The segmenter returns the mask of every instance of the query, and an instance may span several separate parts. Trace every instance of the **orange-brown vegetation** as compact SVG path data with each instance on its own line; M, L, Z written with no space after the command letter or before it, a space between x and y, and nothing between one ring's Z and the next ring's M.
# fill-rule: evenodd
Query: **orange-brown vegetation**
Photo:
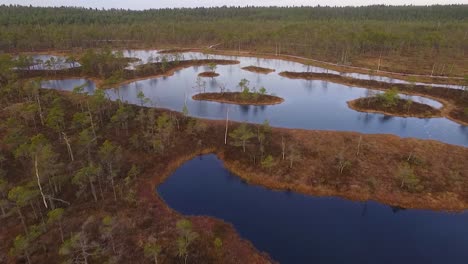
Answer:
M261 67L253 66L246 66L248 67L243 67L242 69L247 71L256 72L254 73L268 74L275 71L274 69L265 68Z
M405 99L396 99L395 104L388 106L381 100L377 97L368 97L366 98L361 98L354 100L348 102L348 106L353 109L360 112L365 112L382 113L388 115L400 116L407 117L418 117L422 118L437 117L441 117L441 111L430 106L422 103L417 102L413 102Z
M192 97L195 100L210 101L214 101L224 103L236 104L243 105L270 105L282 103L284 99L273 95L263 94L257 94L253 95L253 94L246 95L241 92L226 92L222 93L201 93L197 94Z

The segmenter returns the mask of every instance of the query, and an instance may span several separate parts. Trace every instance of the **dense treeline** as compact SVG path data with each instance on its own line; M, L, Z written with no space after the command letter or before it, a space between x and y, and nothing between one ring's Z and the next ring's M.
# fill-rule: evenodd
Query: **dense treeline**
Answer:
M291 20L295 21L310 20L327 20L339 18L349 20L403 20L407 21L424 20L440 21L455 20L466 20L468 9L467 5L431 6L386 6L380 5L360 7L281 7L222 7L200 8L164 9L137 11L118 9L104 10L81 8L68 8L63 7L53 8L35 8L20 6L8 6L2 5L0 11L0 23L4 25L29 24L107 24L111 23L126 24L134 22L160 21L169 20L175 21L175 17L193 21L204 20L213 21L223 19L248 20Z
M39 8L15 6L0 6L0 49L7 51L45 49L66 49L74 47L99 47L105 44L125 46L206 46L221 43L218 47L238 50L254 50L274 53L302 55L339 63L405 71L409 68L417 68L434 74L463 75L466 68L466 53L468 49L468 5L415 7L413 6L323 7L293 7L289 8L271 7L250 7L240 8L230 7L183 9L169 9L138 11L120 10L102 10L79 8ZM369 56L375 59L369 62ZM377 66L376 56L380 61Z

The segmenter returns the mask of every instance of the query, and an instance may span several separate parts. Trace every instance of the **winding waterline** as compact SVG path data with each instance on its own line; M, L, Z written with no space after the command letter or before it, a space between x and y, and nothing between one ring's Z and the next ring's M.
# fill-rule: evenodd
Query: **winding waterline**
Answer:
M364 88L353 87L322 80L298 80L281 77L277 73L285 70L294 71L314 71L331 72L325 69L282 60L214 55L207 55L211 58L240 60L240 64L234 65L218 65L216 71L221 76L214 78L202 78L206 83L205 92L215 92L220 91L219 85L224 85L229 91L239 91L238 82L244 78L250 81L249 87L258 89L264 86L268 92L285 99L282 104L267 106L242 106L213 102L192 100L191 96L201 91L194 88L199 73L209 70L208 66L202 66L192 67L176 71L173 76L140 80L105 91L111 99L116 100L118 95L125 101L135 104L139 104L138 94L141 90L152 102L153 106L179 111L183 108L185 100L191 116L212 119L224 119L228 108L231 120L243 122L261 123L268 118L272 126L289 128L346 131L377 134L392 134L404 137L411 137L423 139L432 139L456 145L468 146L468 127L456 123L446 118L428 118L396 117L373 113L361 113L349 108L346 102L365 96L372 90ZM84 79L45 80L42 87L69 91L78 85L85 84L85 91L91 93L96 89L95 84ZM251 65L273 69L277 72L266 75L245 71L240 68ZM411 100L428 104L437 108L441 106L439 102L419 96L412 96ZM145 59L150 54L155 54L148 51L133 51L124 55ZM184 59L203 58L208 56L201 53L184 53Z
M333 197L315 197L289 192L270 190L259 186L249 185L225 169L222 163L214 154L197 157L187 162L180 167L163 183L156 190L169 206L185 215L206 215L222 219L233 224L240 235L253 243L259 250L267 252L274 259L284 264L293 263L319 263L323 264L348 263L383 263L445 263L458 264L465 263L468 258L468 213L449 213L424 210L407 210L386 206L376 202L355 202Z

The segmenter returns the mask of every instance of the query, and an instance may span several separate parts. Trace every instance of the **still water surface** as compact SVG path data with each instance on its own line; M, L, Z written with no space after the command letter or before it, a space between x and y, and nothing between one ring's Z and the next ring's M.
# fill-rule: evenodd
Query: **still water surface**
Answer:
M239 91L238 82L244 78L250 81L250 86L258 89L263 86L267 91L285 99L282 104L267 106L242 106L213 102L191 100L191 96L200 91L194 88L199 73L209 70L207 66L191 67L177 71L173 76L140 80L118 87L118 92L114 90L107 90L108 96L112 99L120 98L131 103L140 104L137 95L140 90L152 101L152 105L178 111L182 111L185 100L191 116L213 119L224 119L229 108L230 120L261 123L267 118L272 126L292 128L349 131L353 131L365 133L386 133L406 137L411 137L437 140L457 145L468 146L468 128L445 118L433 118L427 119L394 117L372 113L360 113L349 108L345 102L368 95L369 89L347 86L327 81L315 80L311 81L290 79L279 76L278 72L286 70L293 71L309 71L324 72L326 69L280 60L228 56L210 55L210 58L239 60L241 64L233 65L218 65L216 70L221 76L214 78L205 78L206 92L217 92L221 84L231 91ZM51 80L42 82L45 88L68 90L85 83L85 92L92 93L96 87L93 82L83 79L69 79L67 80ZM277 71L266 75L245 71L240 68L251 65L275 69ZM438 107L442 106L439 102L422 97L412 96L412 100ZM124 55L138 57L145 61L151 52L147 51L129 51ZM200 53L183 53L184 59L207 57Z
M468 213L449 213L424 210L403 210L386 206L376 202L355 202L333 197L316 197L281 191L273 191L262 187L247 184L224 168L222 162L213 154L201 156L189 161L176 170L166 181L157 188L159 195L174 209L185 215L207 215L222 219L233 224L242 237L252 242L258 250L267 252L272 258L283 263L317 263L326 264L357 263L361 264L392 263L448 263L452 264L465 263L468 258Z

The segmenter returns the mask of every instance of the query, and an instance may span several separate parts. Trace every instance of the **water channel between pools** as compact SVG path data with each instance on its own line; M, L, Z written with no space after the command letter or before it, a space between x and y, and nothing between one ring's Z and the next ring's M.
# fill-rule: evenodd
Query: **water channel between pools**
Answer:
M186 100L190 115L197 117L213 119L224 119L228 108L230 119L236 121L245 121L255 123L261 123L267 118L271 125L277 127L326 130L351 131L366 133L377 133L392 134L404 137L412 137L424 139L432 139L456 145L468 146L468 127L460 125L446 118L408 118L387 116L382 114L370 113L361 113L349 108L346 102L366 95L370 89L347 86L327 81L317 80L310 81L289 79L278 75L280 71L288 71L335 72L320 68L283 60L214 55L209 55L210 58L239 60L241 64L231 65L218 65L216 70L221 76L214 78L204 78L207 92L217 92L221 83L231 91L239 91L238 82L244 78L250 81L250 87L265 87L268 93L274 94L285 99L282 104L267 106L243 106L212 102L191 100L191 96L199 92L194 86L199 73L209 70L207 66L191 67L177 71L173 76L140 80L118 87L118 93L115 88L107 90L108 96L112 99L117 99L118 95L125 101L136 104L140 102L136 95L141 91L151 100L153 105L157 107L181 111ZM79 85L86 84L85 91L89 93L94 92L95 84L91 81L84 79L66 79L64 80L48 80L43 82L43 88L70 90ZM245 71L240 68L251 65L274 69L275 72L266 75ZM140 57L144 62L152 53L148 51L126 51L125 56ZM413 101L420 102L436 107L442 107L439 102L419 96L411 96ZM349 74L357 78L373 78L379 80L391 82L402 82L401 80L391 79L387 77L376 77L360 74ZM184 59L198 59L208 57L201 53L184 53Z

